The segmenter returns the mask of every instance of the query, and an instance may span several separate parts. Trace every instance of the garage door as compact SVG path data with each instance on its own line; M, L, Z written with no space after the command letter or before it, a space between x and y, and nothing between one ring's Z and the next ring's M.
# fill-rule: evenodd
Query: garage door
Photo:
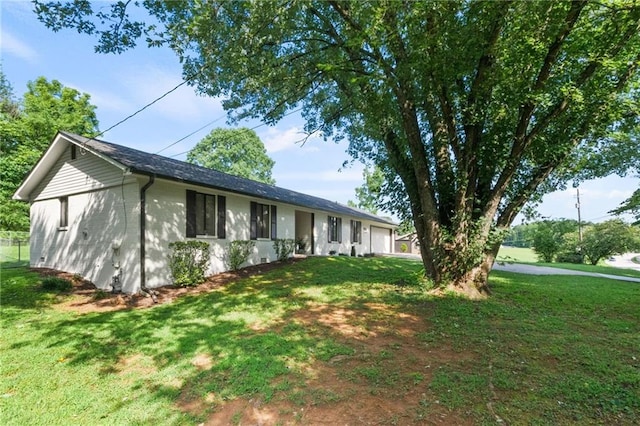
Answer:
M371 251L374 253L391 253L391 242L392 242L390 229L382 228L371 226Z

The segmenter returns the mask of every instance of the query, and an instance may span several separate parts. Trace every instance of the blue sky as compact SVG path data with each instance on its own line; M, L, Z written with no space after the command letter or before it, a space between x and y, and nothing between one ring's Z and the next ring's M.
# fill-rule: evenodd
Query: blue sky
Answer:
M27 82L42 76L91 95L102 130L110 127L182 82L181 67L176 56L167 48L148 48L143 45L119 55L94 54L94 38L69 30L53 33L36 19L29 1L1 1L0 6L0 51L3 71L19 97L26 91ZM278 186L345 203L356 198L354 189L362 184L362 165L356 164L343 169L343 163L351 158L345 153L346 141L338 144L316 137L309 138L304 145L298 143L303 137L303 122L297 113L285 118L275 126L267 126L256 120L230 125L218 99L199 97L191 87L184 85L149 108L103 135L102 139L148 152L155 153L211 122L216 122L162 152L165 156L173 156L187 151L216 127L253 127L266 146L269 156L275 160L273 175ZM582 220L598 222L609 218L607 212L629 197L638 186L639 180L635 175L624 178L612 177L586 182L580 186ZM539 209L540 215L555 218L577 218L575 188L546 195ZM184 159L185 154L174 157Z

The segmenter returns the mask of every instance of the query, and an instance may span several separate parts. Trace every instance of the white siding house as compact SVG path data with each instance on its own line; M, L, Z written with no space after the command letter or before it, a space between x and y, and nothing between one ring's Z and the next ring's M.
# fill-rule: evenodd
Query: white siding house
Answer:
M15 193L14 199L28 201L31 206L31 266L56 269L81 275L102 289L120 288L126 293L172 284L168 264L169 242L197 239L209 242L211 254L209 275L226 271L225 251L232 240L255 240L256 246L247 265L275 261L273 239L295 239L301 243L297 252L311 255L388 253L393 250L391 238L395 224L387 219L323 199L207 169L179 161L117 145L60 131L49 148Z

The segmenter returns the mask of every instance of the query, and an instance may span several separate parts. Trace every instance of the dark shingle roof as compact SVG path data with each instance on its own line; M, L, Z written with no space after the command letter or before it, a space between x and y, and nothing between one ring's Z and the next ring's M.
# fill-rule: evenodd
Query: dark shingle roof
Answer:
M66 138L110 158L128 168L134 173L150 175L175 181L183 182L260 198L307 208L321 210L329 213L342 214L395 226L393 221L335 202L252 180L231 175L185 162L95 139L91 139L67 132L59 132Z

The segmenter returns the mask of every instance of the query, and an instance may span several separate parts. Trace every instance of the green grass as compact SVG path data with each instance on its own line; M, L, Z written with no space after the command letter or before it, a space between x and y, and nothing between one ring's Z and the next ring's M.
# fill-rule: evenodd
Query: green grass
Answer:
M367 395L402 395L415 392L422 396L415 407L415 421L443 409L479 424L494 424L496 415L511 424L637 424L640 420L640 285L590 277L530 276L496 272L491 275L492 298L478 303L454 297L431 298L416 286L406 285L422 265L406 259L329 257L308 259L270 272L262 276L245 279L208 294L182 298L173 303L141 310L80 314L54 309L54 303L68 296L40 291L37 276L23 269L3 270L1 291L0 390L0 414L3 424L148 424L169 425L201 423L227 401L240 397L257 398L266 403L290 402L296 404L332 406L355 397L346 390L309 387L307 373L311 365L337 369L346 386L364 386ZM315 322L299 322L291 319L315 306L369 313L348 320L368 332L351 339ZM418 335L370 353L362 350L368 339L381 338L377 326L391 314L398 316L398 325L408 316L420 318L426 328ZM390 307L385 314L364 310L372 303ZM183 409L191 402L208 400L199 410ZM345 367L331 362L344 356ZM232 421L242 424L240 414Z
M505 246L501 246L497 256L497 261L506 261L518 263L534 263L538 261L537 256L533 250L529 248L525 248Z
M28 244L22 244L21 246L15 245L5 245L3 240L3 244L0 244L0 264L2 268L14 267L19 266L28 266L30 257L29 246Z

